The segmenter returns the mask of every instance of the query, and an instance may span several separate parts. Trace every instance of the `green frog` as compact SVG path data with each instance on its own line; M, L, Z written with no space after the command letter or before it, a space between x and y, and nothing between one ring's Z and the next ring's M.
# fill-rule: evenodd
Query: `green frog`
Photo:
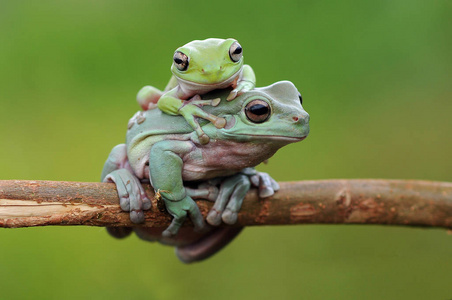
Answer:
M227 224L234 224L246 194L252 185L259 187L259 197L268 197L278 190L278 185L268 174L256 171L252 168L268 159L280 148L288 144L303 140L309 134L309 116L302 106L301 94L290 81L281 81L266 87L256 88L240 95L233 101L226 101L232 89L215 90L203 96L207 98L221 98L221 105L205 107L208 112L225 119L226 123L223 128L218 128L210 122L201 119L200 126L210 139L209 144L203 144L197 135L181 116L168 115L157 109L137 112L129 122L125 143L114 147L106 162L102 174L102 180L116 183L122 210L130 212L130 220L135 223L141 223L145 221L143 210L150 209L151 203L141 186L141 182L149 182L161 197L167 210L174 218L168 228L152 228L138 227L133 230L142 238L176 245L179 258L186 262L202 259L214 253L236 236L240 229L236 227L215 227L223 222ZM215 202L206 219L206 224L194 199L204 198ZM110 233L117 237L125 236L131 232L132 228L109 228ZM187 217L191 217L194 227L181 227ZM191 183L198 183L196 188L187 186Z
M203 145L209 142L209 137L203 131L197 119L201 118L211 121L218 128L222 128L226 125L224 119L207 112L201 108L204 104L215 106L219 104L220 99L216 98L205 100L201 100L199 95L207 93L216 89L221 89L230 87L234 88L227 97L228 101L233 100L239 95L254 88L256 80L255 75L251 67L243 63L243 49L237 40L231 38L227 39L210 38L205 40L195 40L177 49L174 54L171 70L173 74L168 84L163 92L151 86L145 86L138 93L137 100L144 111L157 107L163 112L173 115L182 115L198 135L200 141Z

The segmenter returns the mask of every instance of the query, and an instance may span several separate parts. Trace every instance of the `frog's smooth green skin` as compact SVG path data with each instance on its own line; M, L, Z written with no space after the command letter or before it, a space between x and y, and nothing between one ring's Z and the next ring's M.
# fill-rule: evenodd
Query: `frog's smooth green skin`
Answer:
M184 182L213 180L220 177L220 190L213 209L206 220L214 226L222 221L230 224L234 223L243 198L251 183L260 187L260 194L264 196L273 193L279 186L266 174L258 173L248 168L253 167L272 156L280 147L304 139L309 131L309 116L302 108L300 95L292 83L284 81L262 88L257 88L241 95L235 101L227 102L228 90L214 91L204 97L220 97L222 102L219 106L205 108L211 113L223 117L228 122L224 128L218 129L211 123L201 120L201 126L212 141L206 145L201 144L197 135L183 118L166 114L157 109L139 112L129 121L126 144L115 147L105 165L103 173L103 179L110 175L110 181L116 175L115 171L122 168L128 170L128 175L137 177L141 181L149 179L155 190L159 191L168 209L175 218L170 227L164 230L160 240L179 239L178 230L188 213L197 227L203 227L202 217L190 194L196 194L184 187ZM178 256L186 261L196 260L218 246L218 241L206 247L216 237L212 237L196 246L192 243L181 245L178 251ZM128 201L136 201L128 207L138 208L146 209L139 189L136 185L125 185L131 187L128 191ZM158 229L142 229L139 235L144 238L144 232L158 232ZM224 231L225 236L236 236L231 232ZM198 239L204 235L196 232ZM122 179L126 184L129 180Z
M214 90L230 87L234 88L228 96L226 100L233 100L239 95L254 88L256 80L254 72L248 64L244 66L242 48L235 39L222 39L212 38L204 40L195 40L177 49L174 55L171 70L173 75L163 92L151 86L144 86L137 95L137 101L144 110L149 110L158 106L163 112L173 115L182 115L198 135L201 144L207 144L210 138L203 132L196 118L202 118L210 121L218 128L222 128L226 125L224 119L204 111L201 107L205 105L215 106L219 104L219 99L201 100L199 96Z

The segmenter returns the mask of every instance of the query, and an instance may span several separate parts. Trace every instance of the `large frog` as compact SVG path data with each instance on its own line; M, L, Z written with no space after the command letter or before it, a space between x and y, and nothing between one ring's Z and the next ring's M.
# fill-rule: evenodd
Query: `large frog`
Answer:
M151 204L139 182L148 180L164 202L167 210L174 218L170 226L165 229L135 228L136 233L142 238L149 240L155 240L178 245L178 257L187 262L203 258L215 252L236 235L240 229L229 227L223 227L209 232L203 231L207 226L193 198L205 198L216 202L206 218L209 225L218 225L223 221L228 224L234 224L246 193L252 184L258 185L260 197L268 197L278 189L277 183L264 173L256 172L252 168L271 157L277 150L287 144L303 140L309 133L309 116L303 108L301 102L301 95L291 82L283 81L269 86L249 91L237 97L236 101L228 102L226 99L230 93L229 89L218 90L205 95L206 98L217 97L221 99L222 105L205 107L209 112L226 119L226 127L219 129L209 122L199 121L204 131L210 138L208 145L200 142L198 136L182 117L168 115L157 109L139 112L129 121L126 143L115 147L106 162L102 174L102 180L116 182L122 209L129 212L132 222L139 223L144 221L143 210L149 209ZM131 229L112 228L109 232L118 237L128 234ZM177 234L188 214L196 228L185 227ZM188 182L201 182L197 189L186 188ZM219 185L219 191L214 188Z
M171 70L173 74L168 84L163 92L152 86L144 86L137 95L137 101L144 110L153 109L157 104L161 111L173 115L182 115L198 135L199 141L203 144L208 143L209 137L203 131L196 118L203 118L212 122L218 128L225 127L225 120L207 112L200 107L204 105L218 105L220 99L214 98L207 100L201 100L199 96L214 90L230 87L234 88L230 93L226 100L233 100L238 95L254 88L256 79L252 67L243 63L243 50L240 44L234 39L226 39L211 38L204 40L195 40L175 50Z

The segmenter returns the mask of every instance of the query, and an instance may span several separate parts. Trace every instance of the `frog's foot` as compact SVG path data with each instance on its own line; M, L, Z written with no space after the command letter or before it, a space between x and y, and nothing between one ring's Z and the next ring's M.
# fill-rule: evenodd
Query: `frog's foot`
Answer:
M141 223L145 221L143 210L147 210L151 208L151 201L147 197L145 192L138 178L134 176L131 172L126 169L119 169L112 172L105 177L104 181L109 182L115 182L120 202L121 209L124 211L130 212L130 220L134 223Z
M152 86L145 86L138 92L137 97L137 101L143 110L149 110L157 107L157 103L161 96L162 96L163 92L156 88Z
M107 232L114 237L120 239L124 238L130 235L133 230L131 227L107 227Z
M194 129L198 136L199 140L201 144L207 144L210 140L208 136L204 133L195 117L199 117L207 120L213 123L214 126L219 129L224 127L227 124L225 119L206 112L196 105L191 103L191 101L195 103L198 101L213 101L213 100L190 100L185 102L183 106L179 109L179 113L183 116L192 128Z
M182 199L177 201L171 200L166 197L167 192L162 192L161 195L164 200L167 211L174 217L171 223L168 228L163 231L162 236L165 237L171 237L175 236L186 219L187 215L189 215L193 223L196 230L200 231L205 228L205 224L201 213L197 205L191 197L187 195Z
M280 188L279 184L268 174L263 172L257 172L256 170L256 174L250 176L250 180L253 186L258 188L259 192L259 194L258 192L260 198L264 198L272 196L275 192L279 190Z
M190 263L203 260L211 256L220 250L232 241L241 231L244 227L225 227L223 228L216 228L211 232L207 234L199 240L193 243L184 246L180 246L176 248L176 255L182 262L186 263Z
M240 80L242 81L238 82L237 87L231 91L227 98L225 99L228 101L230 101L234 99L238 96L251 90L254 89L255 85L255 83L250 81L244 80Z
M246 194L250 188L250 181L247 175L241 174L237 174L227 178L221 183L219 195L207 217L207 222L212 225L216 226L220 225L222 220L227 224L231 225L236 223L238 214Z

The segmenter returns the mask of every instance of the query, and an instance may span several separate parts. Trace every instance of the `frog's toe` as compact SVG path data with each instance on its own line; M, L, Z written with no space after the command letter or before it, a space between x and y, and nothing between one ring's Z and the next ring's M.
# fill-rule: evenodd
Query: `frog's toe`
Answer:
M222 215L222 220L227 224L232 225L236 223L238 218L238 216L237 212L233 212L232 210L228 209L226 209Z
M236 98L238 93L238 91L239 90L235 89L234 90L230 92L230 93L226 99L228 101L230 101Z
M215 107L219 105L221 101L221 98L214 98L216 99L212 99L211 106Z
M140 210L139 211L133 210L130 213L130 218L131 222L136 224L143 223L145 220L144 212Z
M208 223L214 226L219 226L221 223L221 213L216 210L213 207L210 212L208 214L206 219Z
M225 127L226 125L226 119L221 117L218 117L213 123L216 128L220 129Z
M206 135L208 134L202 133L199 137L199 142L203 145L208 144L210 140L210 138Z
M149 210L151 208L152 204L152 202L147 197L144 199L142 199L142 209L145 210Z

